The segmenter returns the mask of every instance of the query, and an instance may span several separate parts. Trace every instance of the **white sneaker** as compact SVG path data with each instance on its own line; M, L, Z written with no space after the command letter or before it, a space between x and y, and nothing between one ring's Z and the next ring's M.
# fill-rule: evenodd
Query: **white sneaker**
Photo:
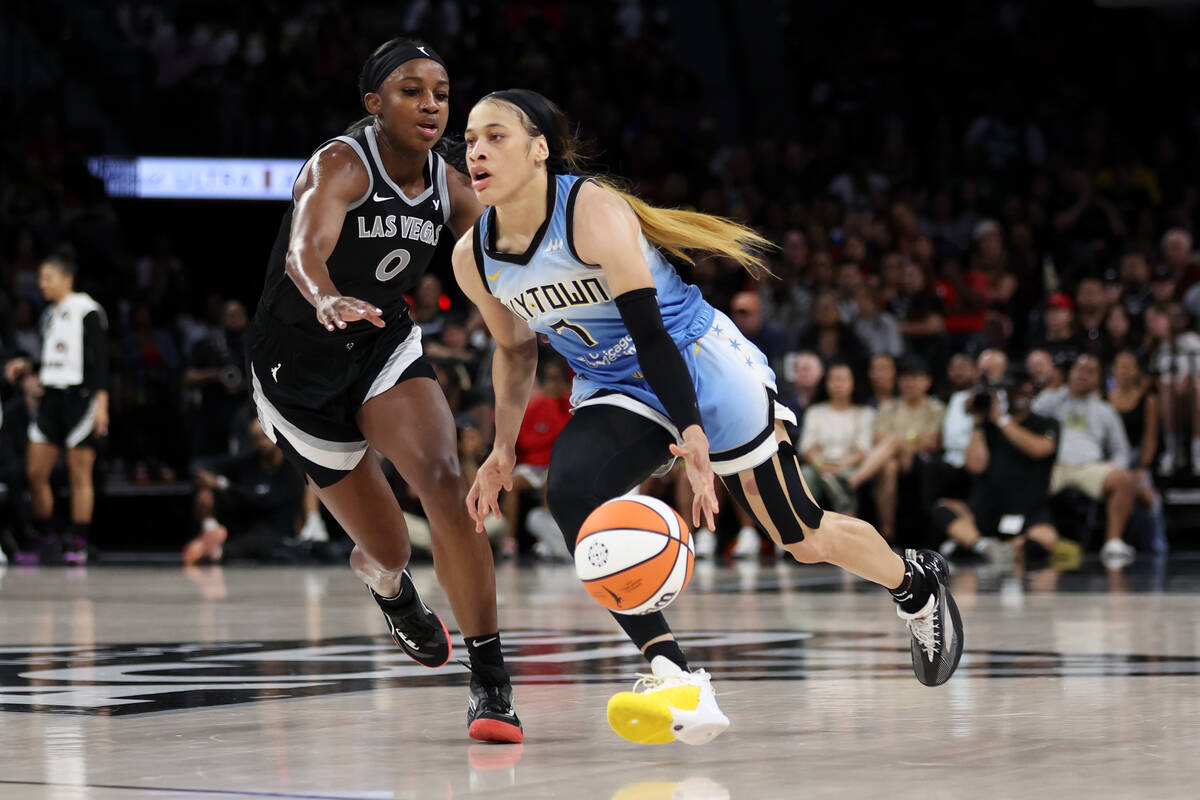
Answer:
M690 745L700 745L710 742L729 726L729 721L716 704L709 674L701 668L687 673L665 656L656 656L651 663L652 675L640 675L632 691L619 693L610 698L607 708L607 718L612 729L623 738L639 744L662 744L677 740Z
M561 531L547 508L542 505L529 511L526 517L526 528L535 540L534 552L539 558L560 562L573 562L573 557L567 548L565 540Z
M302 542L319 542L323 543L329 541L329 536L327 528L319 511L314 511L306 515L305 521L297 536L298 540Z
M1119 538L1107 541L1101 549L1100 554L1101 560L1105 565L1114 567L1127 565L1136 559L1136 550Z
M1012 546L1003 541L989 537L982 537L978 542L976 546L976 551L992 562L1000 563L1005 562L1010 562L1014 559Z
M739 529L737 540L733 550L732 555L736 558L750 559L759 557L760 551L760 537L757 530L751 526L746 526Z
M697 558L704 559L710 559L714 557L717 549L717 537L715 533L706 527L700 527L695 531L694 538L695 554Z

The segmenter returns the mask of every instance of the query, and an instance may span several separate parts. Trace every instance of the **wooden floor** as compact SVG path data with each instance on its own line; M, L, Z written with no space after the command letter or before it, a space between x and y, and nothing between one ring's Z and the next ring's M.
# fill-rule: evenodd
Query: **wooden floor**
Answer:
M505 648L527 737L524 745L483 745L465 738L466 671L457 664L431 672L410 662L385 638L383 620L349 569L10 568L0 576L0 798L414 798L615 798L619 800L715 800L721 798L1196 798L1200 760L1200 561L1174 555L1168 564L1139 563L1119 574L1093 565L1071 575L958 572L953 586L965 620L967 652L958 673L944 688L924 688L910 674L907 637L885 594L830 569L777 564L700 569L669 615L695 666L708 668L732 727L708 747L631 745L611 734L603 718L607 696L630 686L641 661L610 620L579 587L568 567L499 567ZM415 571L426 602L451 617L428 564Z

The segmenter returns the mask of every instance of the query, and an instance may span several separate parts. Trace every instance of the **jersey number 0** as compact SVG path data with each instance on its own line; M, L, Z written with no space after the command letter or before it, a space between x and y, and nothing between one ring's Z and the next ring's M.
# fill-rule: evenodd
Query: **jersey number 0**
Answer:
M407 249L400 248L390 252L381 259L375 272L376 278L381 282L385 282L393 278L405 269L411 261L411 255Z

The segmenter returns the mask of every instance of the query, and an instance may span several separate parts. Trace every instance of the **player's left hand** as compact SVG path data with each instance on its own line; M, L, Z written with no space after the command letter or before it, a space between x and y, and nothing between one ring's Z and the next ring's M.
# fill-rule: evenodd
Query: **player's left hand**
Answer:
M701 524L702 517L709 530L715 530L715 518L718 508L715 492L715 480L709 458L709 443L701 427L693 425L684 430L682 434L683 444L670 444L670 451L674 456L684 459L687 477L694 494L692 513L692 524L697 527Z

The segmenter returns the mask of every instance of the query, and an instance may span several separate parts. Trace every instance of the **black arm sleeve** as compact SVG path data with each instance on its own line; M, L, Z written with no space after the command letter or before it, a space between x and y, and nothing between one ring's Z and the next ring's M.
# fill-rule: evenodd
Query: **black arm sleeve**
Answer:
M640 366L647 382L659 398L675 426L681 431L692 425L702 425L693 379L677 346L665 329L657 300L657 291L653 288L642 288L623 293L615 298L616 305L635 345Z
M84 385L93 391L109 390L109 349L106 328L100 312L92 311L84 319Z

